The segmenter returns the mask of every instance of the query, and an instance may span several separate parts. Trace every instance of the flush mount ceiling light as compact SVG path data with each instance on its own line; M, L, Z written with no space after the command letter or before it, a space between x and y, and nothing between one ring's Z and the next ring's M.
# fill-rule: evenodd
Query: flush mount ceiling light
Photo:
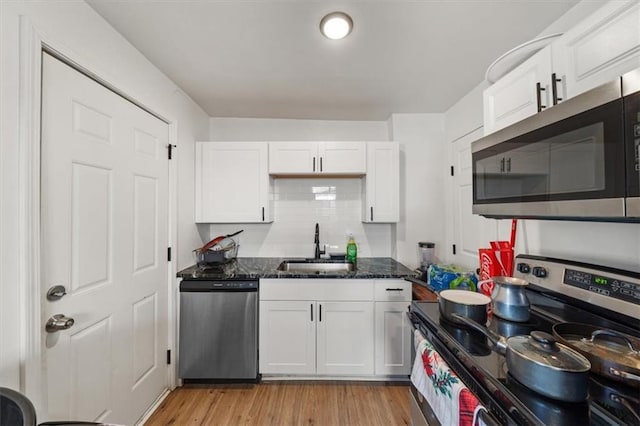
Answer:
M337 40L346 37L352 30L353 26L353 22L350 16L342 12L332 12L323 17L320 23L320 30L323 35L330 39Z

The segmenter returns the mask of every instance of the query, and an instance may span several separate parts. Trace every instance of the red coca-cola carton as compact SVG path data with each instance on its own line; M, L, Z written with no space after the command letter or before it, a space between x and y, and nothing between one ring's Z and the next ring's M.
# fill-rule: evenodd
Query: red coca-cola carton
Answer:
M492 277L501 275L494 249L483 248L479 250L479 276L478 291L490 297L494 287L494 283L491 279Z

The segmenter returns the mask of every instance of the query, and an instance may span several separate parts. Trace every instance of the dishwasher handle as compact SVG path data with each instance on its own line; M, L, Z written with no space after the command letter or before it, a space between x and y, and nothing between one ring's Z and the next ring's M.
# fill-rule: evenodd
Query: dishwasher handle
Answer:
M259 280L183 280L180 284L180 292L258 292Z

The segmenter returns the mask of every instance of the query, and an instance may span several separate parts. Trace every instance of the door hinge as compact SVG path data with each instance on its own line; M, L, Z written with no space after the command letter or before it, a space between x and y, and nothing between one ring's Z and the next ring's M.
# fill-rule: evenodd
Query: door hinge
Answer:
M453 176L454 176L454 166L452 166L454 165L450 166L450 175Z
M174 148L177 148L177 146L172 144L169 144L168 147L168 159L171 160L172 158L172 153Z
M171 350L167 350L166 355L166 359L167 365L170 365L171 363Z
M170 262L171 262L172 258L172 248L170 247L168 247L167 252L167 261Z
M456 244L453 244L452 247L452 251L453 255L456 255Z

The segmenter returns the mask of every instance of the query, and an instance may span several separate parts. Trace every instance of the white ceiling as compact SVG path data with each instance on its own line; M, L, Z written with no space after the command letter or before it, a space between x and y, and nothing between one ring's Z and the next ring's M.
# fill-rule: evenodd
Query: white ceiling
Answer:
M357 120L385 120L393 113L443 112L483 80L486 67L504 52L536 36L578 1L576 0L465 0L358 0L225 0L88 0L89 4L151 61L196 101L212 117L246 117ZM343 41L326 40L319 32L319 21L327 13L336 10L347 12L354 19L354 31Z

